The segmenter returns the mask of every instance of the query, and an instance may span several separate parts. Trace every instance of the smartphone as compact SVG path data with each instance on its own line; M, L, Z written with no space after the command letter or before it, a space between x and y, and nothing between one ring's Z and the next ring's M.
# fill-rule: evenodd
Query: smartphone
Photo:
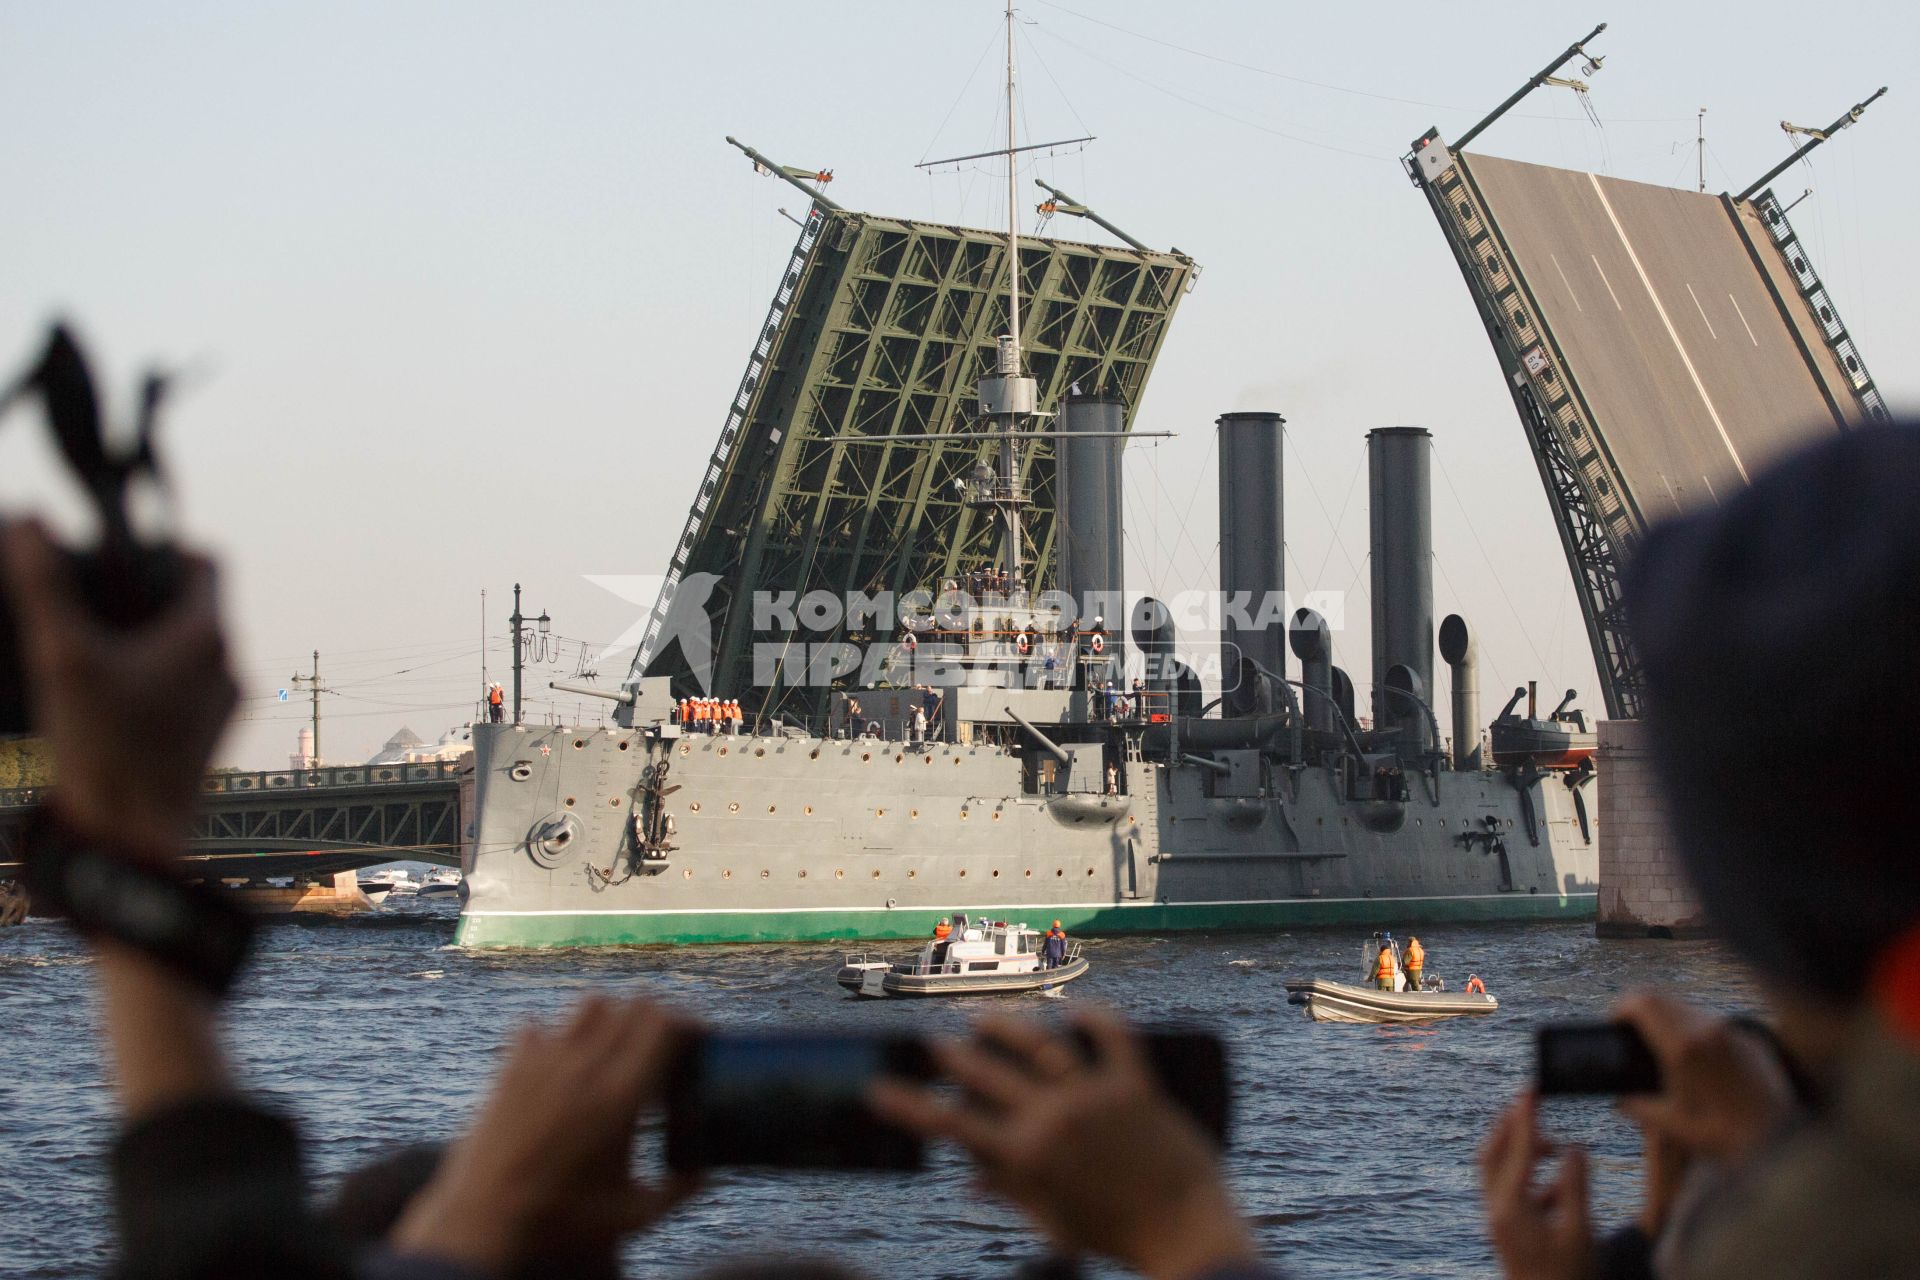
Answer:
M709 1033L688 1041L670 1073L667 1090L666 1157L669 1168L685 1173L718 1166L751 1166L792 1169L917 1170L925 1154L919 1138L887 1125L869 1110L865 1096L874 1079L885 1076L926 1083L937 1076L931 1053L922 1037L808 1032L764 1032L743 1034ZM1147 1058L1165 1092L1222 1147L1228 1138L1229 1094L1224 1045L1210 1032L1160 1027L1142 1031Z
M1537 1088L1542 1095L1616 1095L1658 1092L1661 1086L1659 1064L1637 1030L1625 1024L1608 1022L1566 1022L1544 1025L1537 1033Z
M924 1147L918 1137L888 1125L869 1110L865 1094L874 1080L885 1075L923 1083L934 1076L933 1060L919 1037L800 1032L708 1033L691 1040L679 1056L667 1082L666 1159L670 1168L684 1173L717 1166L757 1166L779 1168L916 1170L922 1166Z

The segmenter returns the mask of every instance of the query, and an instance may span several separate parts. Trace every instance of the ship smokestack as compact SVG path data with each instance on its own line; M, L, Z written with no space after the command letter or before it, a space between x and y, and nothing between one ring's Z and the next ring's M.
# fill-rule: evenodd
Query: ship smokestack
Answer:
M1125 623L1124 588L1122 460L1125 403L1113 395L1068 395L1061 416L1064 483L1060 488L1058 528L1061 532L1059 586L1075 600L1083 634L1097 616L1106 619L1109 636L1106 657L1111 668L1119 670Z
M1482 761L1477 674L1477 650L1467 623L1459 614L1451 614L1442 621L1438 634L1440 655L1450 666L1453 740L1452 758L1455 768L1462 771L1478 771Z
M1145 686L1151 695L1148 706L1138 711L1171 712L1178 681L1178 664L1175 655L1176 634L1172 613L1164 603L1151 596L1142 596L1133 606L1128 629L1133 643L1143 656Z
M1220 583L1225 609L1221 634L1223 653L1238 652L1277 678L1286 676L1286 621L1284 612L1283 417L1276 412L1231 412L1218 417Z
M1302 681L1306 691L1303 696L1303 714L1307 727L1314 730L1331 730L1335 727L1332 654L1330 632L1325 619L1314 610L1303 608L1293 614L1289 645L1302 664Z
M1426 714L1408 698L1388 695L1390 673L1395 666L1405 667L1413 695L1427 701L1433 687L1433 625L1430 492L1431 436L1423 427L1390 427L1369 432L1370 528L1374 710L1376 727L1419 724Z

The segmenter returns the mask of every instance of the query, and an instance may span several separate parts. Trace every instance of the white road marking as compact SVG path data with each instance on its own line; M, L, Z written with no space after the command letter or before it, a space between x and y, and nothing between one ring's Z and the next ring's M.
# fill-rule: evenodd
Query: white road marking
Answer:
M1743 481L1750 483L1749 475L1729 435L1667 313L1602 188L1596 175L1588 173L1589 180L1669 336Z
M1686 283L1686 287L1690 296L1695 301L1696 307L1708 329L1710 336L1717 340L1717 333L1714 329L1690 283Z
M1596 255L1589 255L1610 296L1615 303L1616 310L1624 311L1620 301L1599 263Z
M1570 283L1557 259L1557 255L1550 253L1550 258L1553 262L1567 291L1570 298L1578 311L1584 311Z
M1710 478L1703 474L1702 479L1715 503L1716 506L1720 505L1717 495L1713 488Z
M1757 348L1758 342L1742 311L1733 295L1728 293L1729 300L1741 321L1753 345Z
M1669 478L1661 471L1660 476L1670 498L1677 510L1682 509L1676 493Z

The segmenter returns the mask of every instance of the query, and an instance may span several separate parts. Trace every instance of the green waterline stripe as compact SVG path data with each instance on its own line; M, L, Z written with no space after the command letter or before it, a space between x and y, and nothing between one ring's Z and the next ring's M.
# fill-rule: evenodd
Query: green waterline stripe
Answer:
M1086 910L1182 910L1218 907L1267 906L1300 907L1357 903L1511 901L1532 898L1565 903L1572 899L1597 899L1597 892L1546 895L1510 893L1463 895L1343 898L1206 900L1175 903L1144 901L1061 903L997 903L924 908L930 911L971 913L978 912ZM858 914L893 914L904 910L899 907L848 907L806 907L730 908L720 911L698 908L633 909L465 910L462 917L641 916L708 915L800 915L812 913Z
M1505 894L1410 898L1294 899L1199 903L1004 904L978 908L800 908L654 912L631 911L478 912L461 916L454 944L472 947L543 947L754 942L921 939L937 916L957 911L1007 917L1033 912L1084 933L1282 926L1371 922L1395 925L1452 921L1592 920L1597 894L1563 895Z

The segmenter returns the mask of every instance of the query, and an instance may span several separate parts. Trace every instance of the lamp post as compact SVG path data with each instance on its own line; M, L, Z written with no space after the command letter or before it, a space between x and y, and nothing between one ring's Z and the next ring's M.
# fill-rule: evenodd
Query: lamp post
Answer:
M523 616L521 608L521 584L514 585L514 611L510 618L513 662L513 723L517 725L522 722L522 699L525 637L525 623L534 622L544 645L544 639L551 633L551 618L544 609L537 619L530 619Z

